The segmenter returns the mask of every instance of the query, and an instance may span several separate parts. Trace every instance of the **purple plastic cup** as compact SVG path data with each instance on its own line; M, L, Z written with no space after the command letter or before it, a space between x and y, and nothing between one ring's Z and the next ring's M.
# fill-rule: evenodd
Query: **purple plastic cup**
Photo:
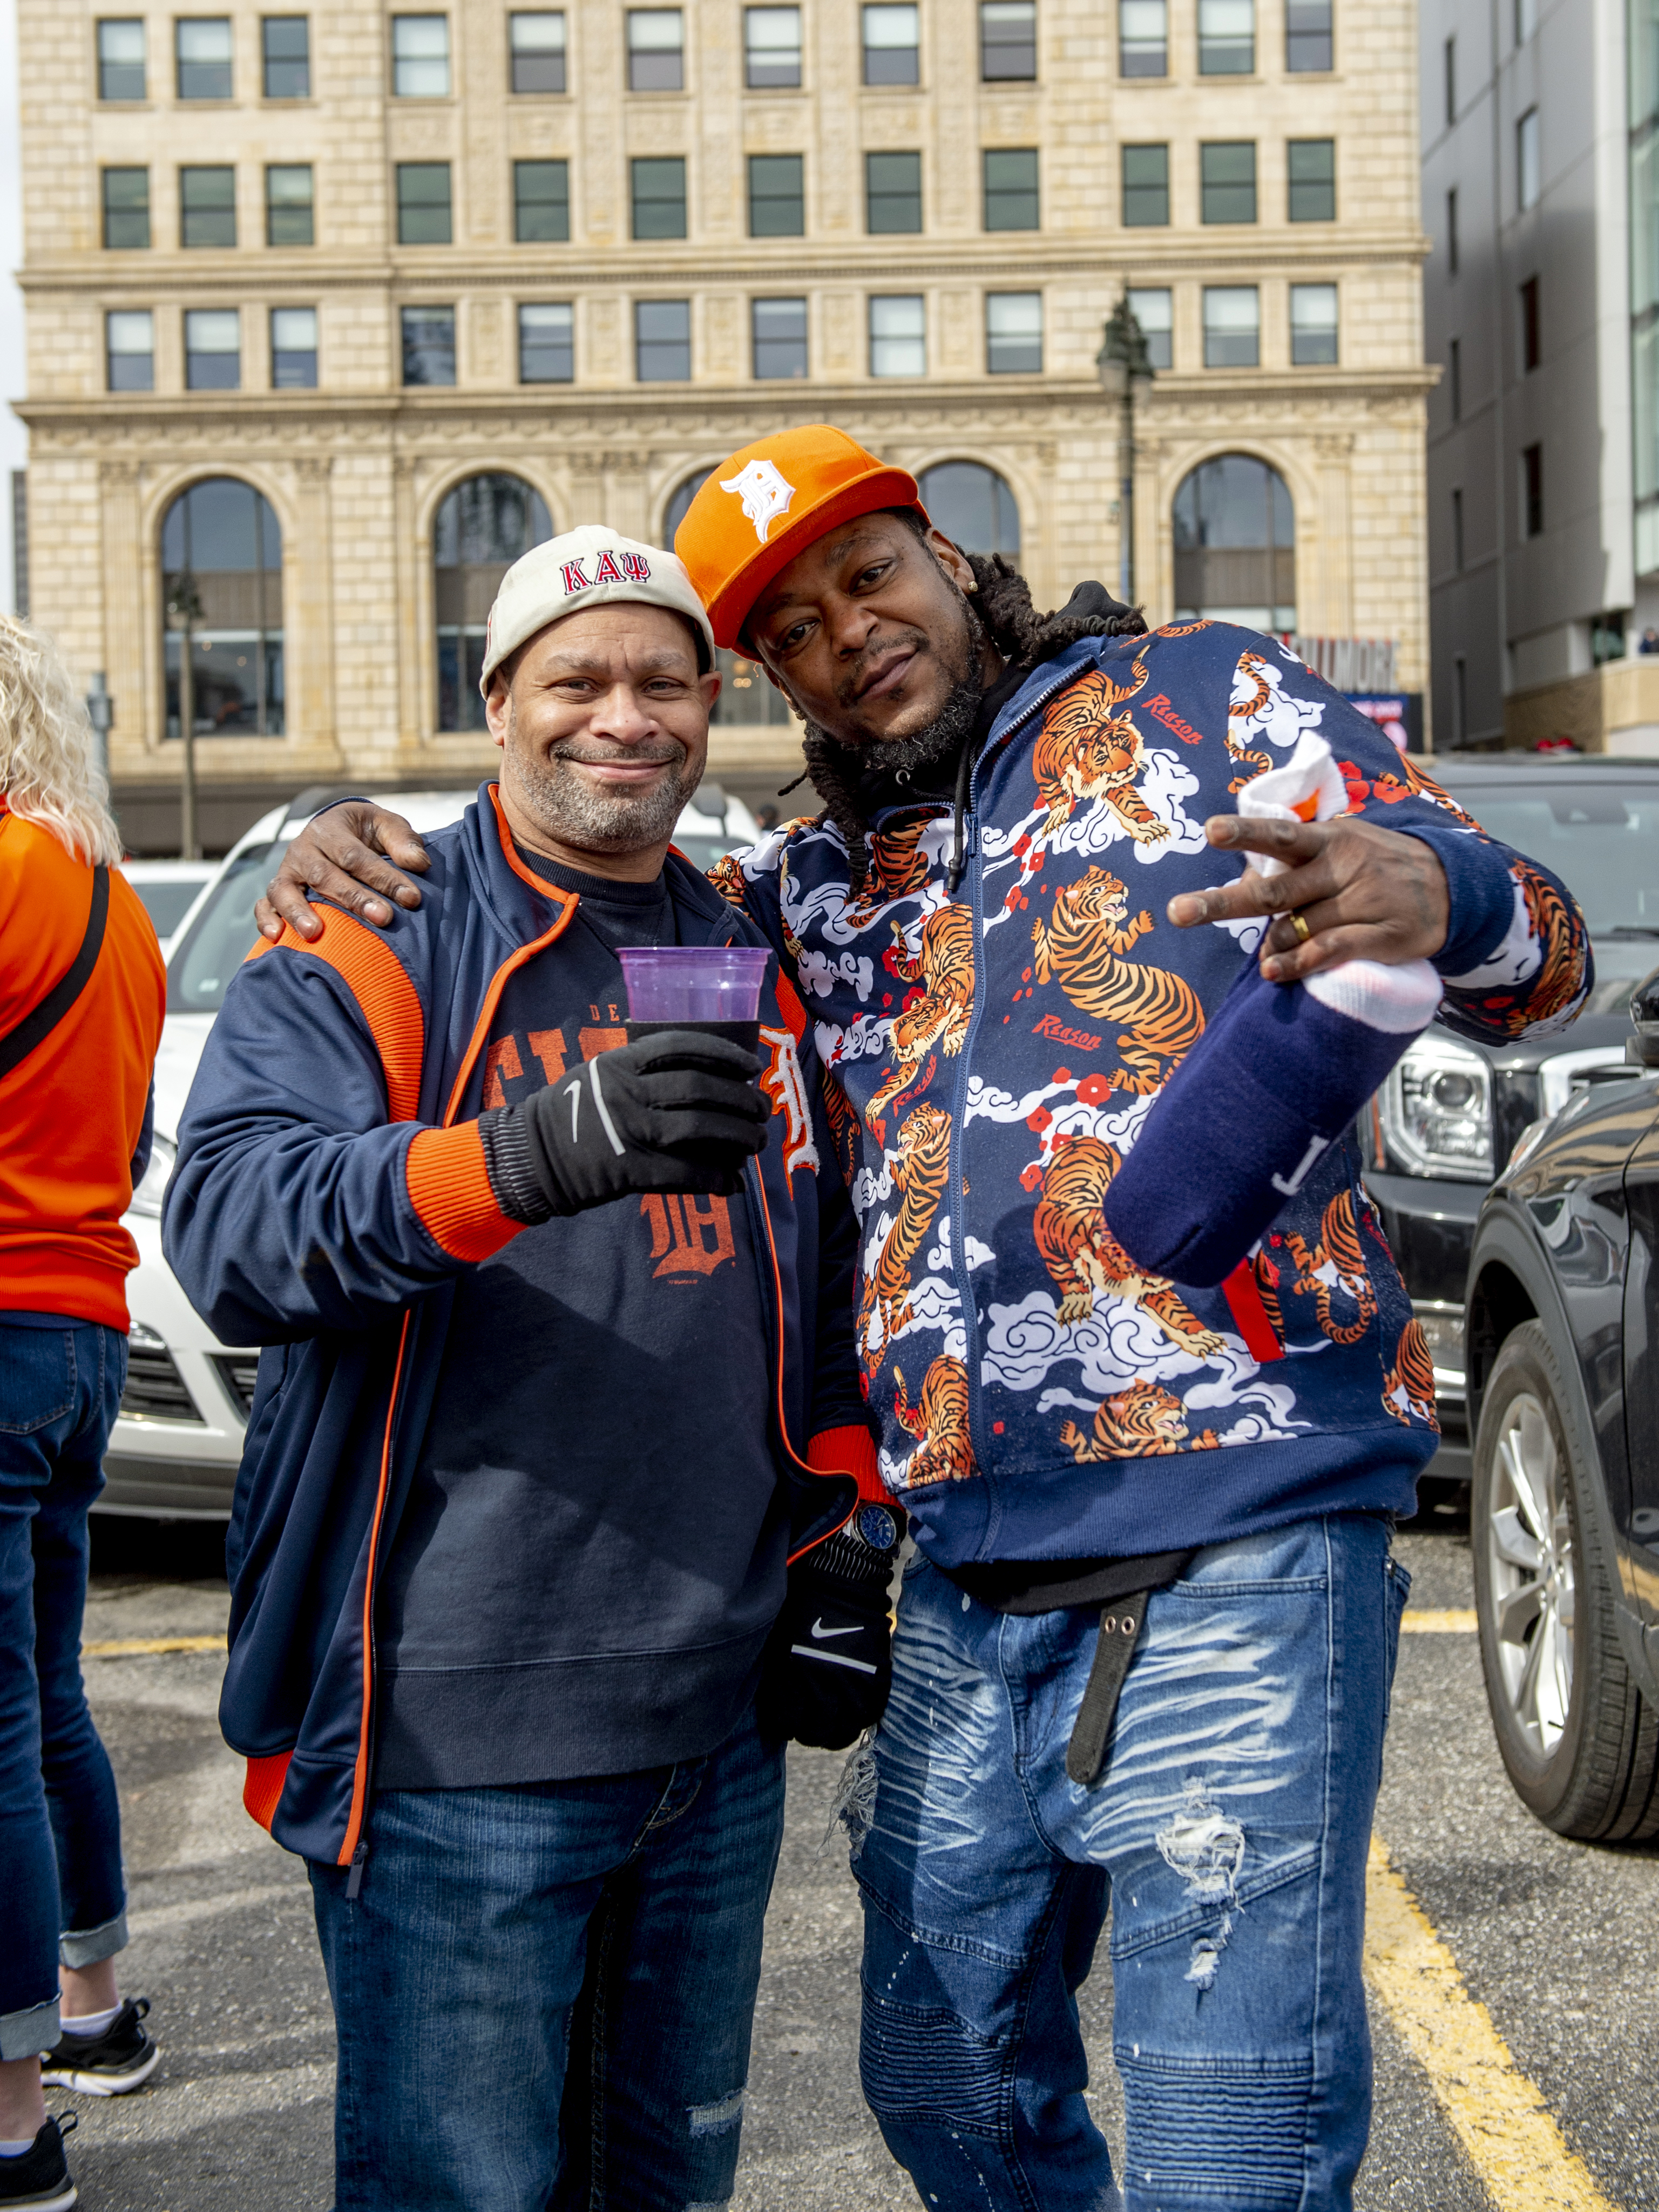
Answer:
M618 955L623 969L631 1024L753 1024L758 1019L760 994L769 956L764 949L729 946L621 948Z

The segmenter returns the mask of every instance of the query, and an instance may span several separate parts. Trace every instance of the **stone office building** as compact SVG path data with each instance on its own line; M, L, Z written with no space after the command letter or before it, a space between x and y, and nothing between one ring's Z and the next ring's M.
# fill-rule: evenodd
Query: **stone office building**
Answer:
M101 672L116 702L111 766L130 839L154 851L177 839L180 653L188 617L196 744L210 848L300 787L464 784L489 766L475 685L483 617L503 565L544 535L592 519L663 542L710 465L769 426L826 417L921 475L935 515L964 544L1016 553L1045 604L1083 574L1119 575L1118 422L1093 367L1104 317L1127 290L1158 373L1139 404L1133 511L1137 589L1156 617L1199 609L1323 637L1392 641L1395 684L1422 687L1425 641L1414 10L1402 0L817 0L514 7L508 0L20 0L29 369L31 606L84 681ZM758 802L799 760L789 719L754 669L729 665L714 773Z

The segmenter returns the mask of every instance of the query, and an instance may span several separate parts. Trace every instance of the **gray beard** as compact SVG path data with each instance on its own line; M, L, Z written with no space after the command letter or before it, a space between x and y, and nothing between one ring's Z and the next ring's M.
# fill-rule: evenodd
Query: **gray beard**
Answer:
M609 856L640 851L671 838L681 812L700 781L681 748L680 770L665 783L638 795L601 796L582 782L557 752L529 759L513 756L513 779L525 809L546 834L574 848Z

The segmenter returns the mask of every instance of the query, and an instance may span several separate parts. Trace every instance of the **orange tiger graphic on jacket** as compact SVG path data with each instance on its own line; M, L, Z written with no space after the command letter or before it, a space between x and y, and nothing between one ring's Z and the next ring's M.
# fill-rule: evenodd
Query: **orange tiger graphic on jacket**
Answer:
M976 1471L969 1427L969 1381L964 1361L947 1353L933 1359L924 1376L920 1399L912 1406L902 1370L895 1365L895 1417L906 1431L918 1439L921 1448L911 1458L902 1480L907 1489L971 1477Z
M1169 838L1170 828L1152 812L1133 787L1143 768L1141 737L1128 716L1112 711L1145 686L1147 672L1144 659L1136 659L1129 684L1116 686L1102 670L1091 672L1066 688L1046 714L1031 757L1039 797L1048 811L1041 835L1050 837L1069 819L1078 801L1100 799L1109 805L1136 842L1156 843Z
M1265 665L1259 655L1248 652L1239 655L1238 672L1251 678L1255 690L1247 700L1230 704L1225 744L1228 752L1239 765L1250 767L1255 775L1267 771L1273 764L1270 755L1249 749L1243 737L1232 728L1233 722L1254 718L1270 701L1271 691L1264 673ZM1253 777L1241 775L1230 782L1229 792L1235 794Z
M1062 1423L1059 1437L1079 1464L1174 1453L1182 1449L1205 1449L1218 1448L1218 1439L1212 1429L1194 1437L1188 1427L1182 1401L1158 1383L1143 1378L1133 1382L1127 1392L1106 1399L1096 1411L1091 1434L1087 1435L1071 1419Z
M1413 1417L1438 1431L1432 1358L1420 1323L1413 1317L1407 1322L1399 1341L1394 1364L1383 1377L1382 1404L1389 1414L1403 1425L1409 1425Z
M1166 1279L1146 1275L1111 1236L1102 1212L1103 1201L1121 1159L1113 1146L1097 1137L1074 1136L1060 1138L1054 1146L1032 1222L1034 1240L1054 1285L1062 1327L1088 1319L1097 1291L1109 1292L1139 1304L1180 1349L1204 1359L1220 1348L1225 1339L1202 1326Z
M1342 1345L1356 1343L1377 1316L1377 1302L1360 1242L1352 1193L1345 1188L1323 1208L1318 1240L1311 1248L1294 1231L1285 1238L1297 1270L1291 1296L1315 1295L1318 1328L1331 1342ZM1356 1309L1356 1318L1340 1324L1334 1318L1334 1301L1340 1297Z
M928 1052L937 1048L948 1058L960 1054L969 1031L975 981L974 927L971 911L962 904L938 907L925 921L919 952L909 955L902 926L893 923L895 954L890 963L892 972L905 982L922 985L922 996L911 1006L893 1018L889 1035L895 1061L884 1084L869 1103L868 1114L878 1117L911 1085Z
M847 902L847 920L860 926L866 922L884 906L902 898L917 896L927 888L931 866L920 848L921 839L930 824L925 818L905 822L894 830L874 834L868 838L869 865L863 889Z
M1055 979L1074 1006L1107 1024L1122 1028L1116 1042L1124 1069L1113 1079L1117 1086L1139 1096L1155 1092L1204 1030L1204 1016L1196 994L1181 975L1121 958L1154 924L1146 910L1129 923L1124 884L1094 866L1073 883L1056 893L1047 927L1040 919L1032 927L1037 980L1044 985Z
M866 1283L859 1321L859 1341L872 1370L882 1350L912 1319L910 1299L912 1270L930 1232L944 1193L948 1173L951 1131L951 1116L931 1103L922 1103L908 1115L899 1132L896 1157L890 1164L890 1176L902 1202ZM879 1319L880 1340L872 1345L871 1322Z

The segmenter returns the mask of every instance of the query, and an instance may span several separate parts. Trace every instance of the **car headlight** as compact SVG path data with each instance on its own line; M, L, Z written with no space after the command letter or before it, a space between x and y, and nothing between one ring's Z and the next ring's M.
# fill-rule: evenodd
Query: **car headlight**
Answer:
M133 1193L129 1210L143 1217L160 1219L164 1192L176 1158L176 1145L159 1133L154 1136L150 1159L143 1175Z
M1434 1178L1489 1182L1494 1174L1491 1071L1482 1056L1448 1036L1426 1035L1410 1048L1390 1074L1381 1095L1380 1113L1389 1146L1411 1173Z

